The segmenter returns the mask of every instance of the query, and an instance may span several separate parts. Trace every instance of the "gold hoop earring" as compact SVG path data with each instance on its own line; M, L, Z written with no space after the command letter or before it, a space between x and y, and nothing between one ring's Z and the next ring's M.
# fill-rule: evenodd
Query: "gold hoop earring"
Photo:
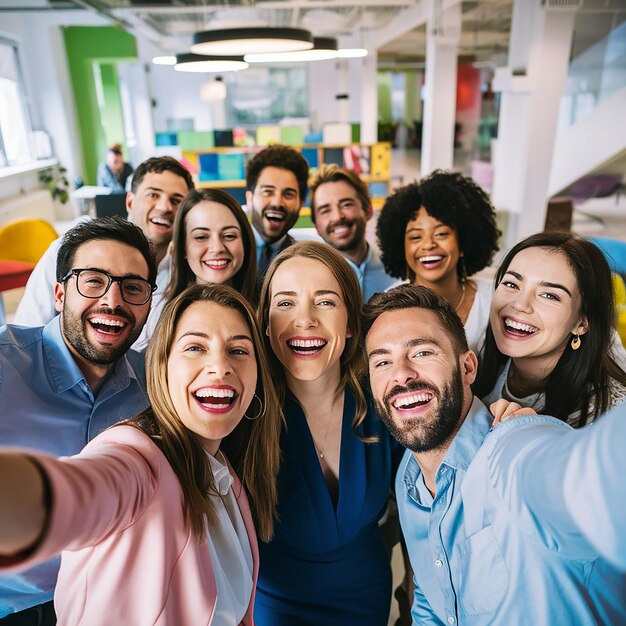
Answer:
M253 402L255 398L259 403L259 407L260 409L256 416L252 417L248 416L245 412L244 417L249 420L253 421L261 417L265 414L266 408L265 406L257 394L255 393L252 400Z
M575 336L571 341L571 349L575 351L579 349L581 345L581 339L579 334L575 334Z

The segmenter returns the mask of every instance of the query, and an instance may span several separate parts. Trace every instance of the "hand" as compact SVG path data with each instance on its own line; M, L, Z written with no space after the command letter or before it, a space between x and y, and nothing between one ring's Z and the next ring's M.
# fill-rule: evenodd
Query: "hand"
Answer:
M523 407L519 404L502 398L491 404L489 408L491 413L494 415L493 427L505 420L514 417L522 415L535 415L536 411L529 407Z

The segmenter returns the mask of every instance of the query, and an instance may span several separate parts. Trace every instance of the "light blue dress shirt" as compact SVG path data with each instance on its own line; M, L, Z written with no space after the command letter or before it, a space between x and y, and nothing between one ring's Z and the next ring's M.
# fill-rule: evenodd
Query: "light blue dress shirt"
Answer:
M346 257L344 257L355 273L359 282L364 302L367 302L374 293L383 292L389 288L392 284L397 283L397 279L391 277L386 273L380 258L380 251L375 247L368 243L368 252L364 260L358 265Z
M426 488L420 468L411 452L406 452L396 477L396 491L401 524L415 576L416 588L412 612L414 624L515 625L577 626L626 623L626 578L603 559L584 532L584 522L593 512L581 515L581 503L597 500L598 512L618 508L605 518L614 524L620 513L621 537L613 538L612 547L624 542L626 506L623 494L620 503L596 496L606 485L604 475L592 472L603 465L597 457L604 455L608 435L599 427L574 431L553 417L525 416L508 420L490 432L492 418L480 400L474 399L470 412L451 445L437 473L435 499ZM620 426L623 446L626 429L614 420L600 426ZM591 449L589 435L596 436ZM623 473L616 484L624 485ZM590 526L591 534L601 535Z
M130 351L118 361L101 386L95 397L65 343L61 333L59 316L43 327L29 328L9 325L0 327L0 445L34 449L60 456L76 454L93 438L112 424L135 415L147 407L149 403L145 388L145 368L143 355ZM59 565L59 559L53 559L30 569L16 574L0 576L0 617L51 600Z

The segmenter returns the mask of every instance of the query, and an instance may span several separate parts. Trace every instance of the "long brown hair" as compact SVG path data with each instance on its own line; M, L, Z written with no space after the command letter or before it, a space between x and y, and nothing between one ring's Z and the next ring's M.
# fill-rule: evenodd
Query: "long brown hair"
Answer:
M185 197L178 209L174 223L171 254L172 264L170 280L165 292L166 301L170 301L179 294L189 285L196 282L197 278L189 266L186 257L186 242L185 219L190 210L202 202L214 202L225 206L232 212L240 227L244 251L243 265L232 279L232 286L250 302L255 302L257 284L256 275L256 244L250 224L243 210L239 204L230 194L218 189L193 189Z
M224 285L207 285L195 284L188 287L165 307L150 342L147 353L147 387L151 407L129 422L149 435L167 458L178 478L184 495L184 503L188 521L198 541L204 541L207 526L215 522L215 513L210 497L216 490L207 455L195 434L186 427L179 418L169 393L167 365L178 322L185 311L194 303L200 301L212 302L239 313L250 330L254 345L258 374L255 392L264 411L255 419L242 418L231 434L223 439L221 445L248 494L259 536L265 541L271 540L277 499L276 480L280 462L279 439L282 422L282 411L273 385L263 342L250 304L234 288ZM258 412L257 403L254 399L247 411Z
M357 430L364 420L367 413L367 403L363 390L365 371L365 358L360 344L362 295L355 273L341 254L327 244L314 241L301 241L287 248L278 255L271 264L264 278L257 313L259 324L262 330L271 367L274 372L283 372L283 367L273 351L265 330L269 328L269 311L271 299L271 284L278 267L290 259L300 257L315 260L327 267L340 285L348 316L348 327L352 337L346 338L346 344L340 359L341 379L335 392L338 396L348 386L353 394L355 401L355 414L352 426L354 432L365 442L377 441L377 437L362 437ZM286 390L283 376L276 376L275 381L280 399L284 401Z

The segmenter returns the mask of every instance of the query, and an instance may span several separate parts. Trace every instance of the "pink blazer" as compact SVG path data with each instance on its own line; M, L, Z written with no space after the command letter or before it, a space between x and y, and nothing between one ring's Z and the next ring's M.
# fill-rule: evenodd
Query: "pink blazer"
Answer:
M78 456L60 459L34 455L50 480L52 495L52 510L44 538L35 551L21 566L32 564L64 549L54 600L60 626L93 626L117 624L128 626L198 626L211 624L216 602L216 587L209 546L195 540L185 522L182 504L183 496L178 480L167 460L149 437L131 426L120 426L106 431L90 442ZM233 487L247 531L253 558L253 591L243 624L252 626L254 600L258 571L258 548L248 500L238 479L230 467L234 480ZM63 494L62 502L55 495Z

